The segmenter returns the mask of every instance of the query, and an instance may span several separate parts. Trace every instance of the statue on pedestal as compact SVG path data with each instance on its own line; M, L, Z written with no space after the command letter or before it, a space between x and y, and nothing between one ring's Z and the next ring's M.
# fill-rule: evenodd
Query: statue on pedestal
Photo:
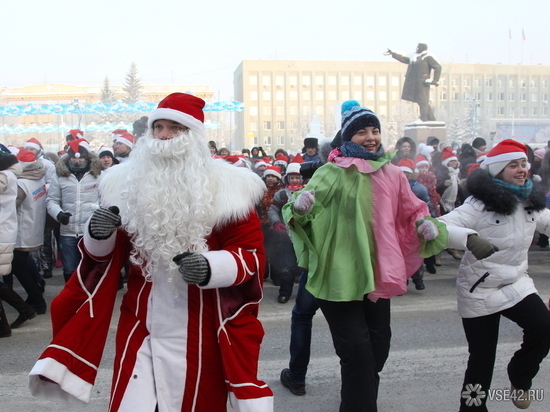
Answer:
M428 46L424 43L418 43L415 55L407 56L394 52L388 49L385 55L389 55L399 61L408 65L401 99L417 103L420 110L420 117L422 121L434 121L436 120L432 109L429 104L429 94L431 85L438 86L438 83L442 68L433 55L429 54L427 50Z

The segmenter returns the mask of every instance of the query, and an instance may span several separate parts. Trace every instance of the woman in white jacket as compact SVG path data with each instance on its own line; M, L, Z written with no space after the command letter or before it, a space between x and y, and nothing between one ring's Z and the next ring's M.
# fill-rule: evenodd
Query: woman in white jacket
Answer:
M457 281L458 311L462 319L470 354L463 384L460 411L486 411L487 392L491 383L498 339L500 317L504 316L517 323L524 330L523 343L508 364L508 374L511 384L511 398L518 408L528 408L532 397L532 381L539 369L539 365L549 352L550 344L550 315L527 272L528 251L535 229L550 236L550 210L546 209L544 192L536 190L528 177L527 148L521 143L508 139L491 149L481 167L473 172L467 182L470 197L458 208L439 219L447 224L449 231L449 246L467 250L460 264Z

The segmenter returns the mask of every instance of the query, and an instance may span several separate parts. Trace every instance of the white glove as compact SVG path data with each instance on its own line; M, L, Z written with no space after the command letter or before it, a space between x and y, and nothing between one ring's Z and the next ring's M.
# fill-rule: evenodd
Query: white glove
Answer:
M312 209L315 202L315 191L313 190L311 191L303 191L299 194L294 203L294 210L297 214L302 215L309 213Z
M439 233L438 229L436 225L433 221L422 218L415 222L417 228L417 232L420 237L428 241L433 240L438 237Z

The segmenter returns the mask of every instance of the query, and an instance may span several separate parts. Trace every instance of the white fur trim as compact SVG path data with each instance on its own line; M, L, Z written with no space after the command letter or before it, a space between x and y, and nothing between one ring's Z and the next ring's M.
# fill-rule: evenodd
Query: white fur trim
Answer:
M221 250L219 251L210 251L201 254L208 260L211 272L211 278L207 285L201 288L208 289L223 288L231 286L235 283L237 276L238 268L234 256L228 251Z
M446 168L449 162L454 160L458 160L459 159L455 156L451 156L453 157L450 157L442 161L441 160L442 166L443 164Z
M116 244L116 230L109 238L102 240L98 240L91 237L88 230L90 222L91 216L85 225L84 238L84 245L89 254L96 259L100 259L109 255L113 251Z
M151 130L154 121L161 119L166 119L174 121L201 133L204 133L204 124L199 120L190 115L177 110L166 108L156 108L150 115L148 121L148 126Z
M412 173L413 173L413 170L408 167L404 166L400 166L400 169L405 172Z
M510 153L505 153L490 157L488 155L484 161L484 163L488 165L499 162L504 162L504 161L508 162L510 161L524 158L527 159L527 155L523 152L508 152Z
M28 149L30 148L34 149L38 151L41 150L40 144L39 146L38 144L31 142L27 142L24 144L24 148Z
M274 404L274 399L272 396L259 398L249 399L238 399L233 392L229 392L229 398L230 404L232 408L237 408L241 412L273 412ZM249 385L252 386L252 384Z
M123 144L127 146L131 149L133 149L134 145L132 142L125 138L120 135L115 135L115 137L113 140L114 142L118 142Z
M63 401L71 403L88 403L90 399L93 385L85 381L68 370L66 366L56 360L49 358L44 358L37 361L29 374L29 388L32 395L39 398L52 401ZM55 382L50 382L40 379L41 375Z

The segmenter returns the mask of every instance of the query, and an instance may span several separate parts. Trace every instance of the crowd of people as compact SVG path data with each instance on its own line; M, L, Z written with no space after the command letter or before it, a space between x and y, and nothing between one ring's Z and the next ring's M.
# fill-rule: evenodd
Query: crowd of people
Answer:
M461 392L478 383L483 391L490 389L501 315L515 321L524 331L523 343L507 367L512 389L527 394L550 345L550 315L527 272L527 252L535 231L540 232L539 245L547 248L550 223L546 194L550 192L550 153L508 139L489 149L481 136L460 147L447 146L434 136L419 144L406 136L398 140L393 151L383 148L381 124L375 113L352 100L342 104L342 127L332 142L319 147L317 138L306 137L302 153L292 154L280 149L270 156L259 146L236 155L204 139L204 101L189 94L177 93L167 96L148 117L137 120L133 131L113 130L113 145L92 151L83 131L71 129L59 157L45 152L38 139L29 139L22 148L0 146L0 275L0 338L48 309L42 293L59 255L66 287L50 304L54 338L30 372L30 392L44 399L89 401L106 340L117 291L126 286L117 333L110 411L224 411L228 400L241 411L273 411L273 391L257 377L263 329L257 317L264 281L279 286L278 303L287 304L298 286L291 319L289 367L281 370L281 383L295 395L304 395L310 353L312 318L320 308L328 323L336 354L340 358L342 382L340 411L376 411L380 374L389 355L391 337L390 298L406 293L410 278L416 290L425 290L424 272L436 273L443 249L460 261L457 280L458 306L470 352ZM460 411L487 411L485 398L473 403L461 396ZM18 316L10 325L1 304L2 300L17 309ZM28 295L25 300L12 289L14 275ZM529 397L513 399L518 408L529 407Z

